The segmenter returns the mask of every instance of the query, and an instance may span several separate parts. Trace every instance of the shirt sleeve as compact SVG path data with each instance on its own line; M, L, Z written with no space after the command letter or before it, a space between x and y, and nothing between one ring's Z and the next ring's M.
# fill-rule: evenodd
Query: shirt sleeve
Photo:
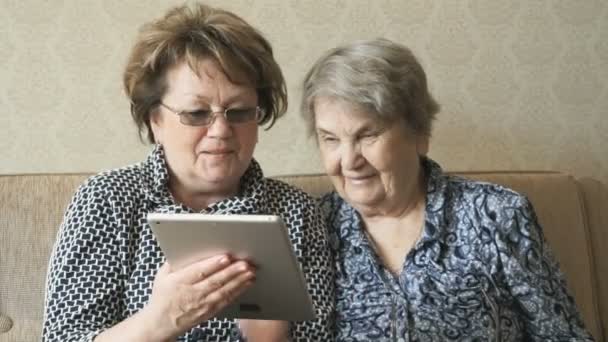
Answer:
M508 289L522 315L525 330L528 340L539 341L557 340L562 341L593 341L592 337L586 330L573 298L568 291L565 279L545 239L534 210L528 199L524 197L518 197L514 205L503 207L504 223L502 227L504 233L498 244L499 257L504 269Z
M333 263L327 240L327 234L326 227L316 202L311 200L305 207L304 214L304 251L301 266L307 282L307 286L316 312L316 317L315 321L296 322L291 325L291 341L331 341L335 340L333 333L334 311L335 302L334 297L334 278Z
M89 181L78 190L68 208L58 233L49 264L46 286L45 308L42 341L91 341L103 330L115 324L121 319L120 297L122 282L121 252L125 247L121 244L112 207L104 193L103 188Z

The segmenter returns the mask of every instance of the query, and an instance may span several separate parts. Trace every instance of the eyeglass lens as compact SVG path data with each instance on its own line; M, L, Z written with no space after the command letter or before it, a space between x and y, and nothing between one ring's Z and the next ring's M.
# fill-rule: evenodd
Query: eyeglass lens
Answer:
M209 125L214 119L215 115L221 115L221 113L214 113L208 110L199 110L197 111L180 113L181 122L187 125ZM256 108L235 109L228 109L225 113L225 117L228 122L232 124L244 123L252 120L256 118L258 110L257 106Z

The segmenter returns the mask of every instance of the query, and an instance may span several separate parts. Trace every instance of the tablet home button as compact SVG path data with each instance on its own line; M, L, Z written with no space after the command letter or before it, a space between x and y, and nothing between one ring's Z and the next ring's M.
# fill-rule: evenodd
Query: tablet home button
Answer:
M251 312L260 312L261 310L261 308L259 306L259 305L252 303L240 303L239 306L240 311Z

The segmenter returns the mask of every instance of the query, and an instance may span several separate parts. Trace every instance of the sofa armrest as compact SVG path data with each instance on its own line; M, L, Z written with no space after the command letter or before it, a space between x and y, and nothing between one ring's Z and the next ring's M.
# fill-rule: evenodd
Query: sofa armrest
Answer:
M602 183L596 180L588 178L581 178L579 182L585 209L586 219L588 223L594 263L594 274L597 276L595 280L598 294L599 305L599 322L600 322L603 336L595 336L598 341L605 341L608 337L608 236L608 188Z

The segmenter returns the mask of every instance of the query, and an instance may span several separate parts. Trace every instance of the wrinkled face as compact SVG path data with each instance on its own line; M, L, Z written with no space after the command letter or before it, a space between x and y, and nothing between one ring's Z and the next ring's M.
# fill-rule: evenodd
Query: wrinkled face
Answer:
M178 112L194 112L202 110L211 110L217 114L212 123L206 126L189 126L180 122L180 116L160 105L151 118L151 126L157 142L163 145L168 165L172 178L172 182L177 181L181 187L195 194L208 194L214 196L229 196L237 193L240 180L251 161L255 146L257 142L258 127L255 119L245 122L230 124L221 113L226 109L256 108L258 100L256 90L250 86L231 83L216 62L210 58L199 62L199 76L184 62L179 64L168 70L166 76L168 89L161 100L163 104Z
M356 209L366 211L377 208L393 208L405 204L407 193L419 183L420 167L419 155L426 154L428 147L428 138L420 139L408 135L404 124L400 122L389 124L379 122L376 116L346 102L329 98L318 98L314 106L316 133L322 161L326 172L330 177L337 192Z

